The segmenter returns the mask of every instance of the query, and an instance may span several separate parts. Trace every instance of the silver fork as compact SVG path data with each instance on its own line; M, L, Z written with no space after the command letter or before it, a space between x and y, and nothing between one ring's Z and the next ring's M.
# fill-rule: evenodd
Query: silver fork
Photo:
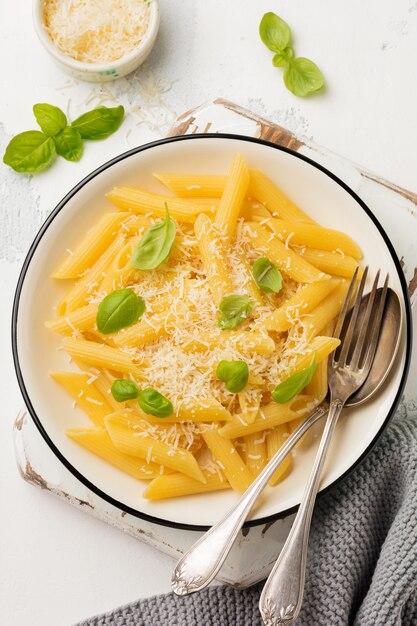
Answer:
M286 542L268 578L261 595L259 606L265 626L282 626L295 620L301 609L304 587L307 551L312 514L326 456L339 416L348 398L362 386L370 370L377 346L384 308L388 284L387 276L379 300L376 296L380 273L378 270L373 284L363 322L355 341L355 331L361 300L369 268L365 268L354 302L349 322L347 322L347 314L355 287L355 276L352 281L337 322L334 336L341 338L341 344L329 361L328 374L330 394L330 408L321 440L309 480L296 517Z

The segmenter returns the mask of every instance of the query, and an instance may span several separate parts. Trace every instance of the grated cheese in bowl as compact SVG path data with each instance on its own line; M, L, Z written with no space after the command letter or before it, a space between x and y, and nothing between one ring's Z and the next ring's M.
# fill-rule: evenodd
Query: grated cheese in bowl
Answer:
M44 0L44 23L49 36L55 45L65 54L78 61L94 64L112 62L118 60L139 46L148 28L150 13L150 6L148 0Z
M115 79L134 71L144 62L151 50L156 39L160 23L159 0L34 0L33 9L33 23L38 36L45 49L63 69L77 79L100 83Z

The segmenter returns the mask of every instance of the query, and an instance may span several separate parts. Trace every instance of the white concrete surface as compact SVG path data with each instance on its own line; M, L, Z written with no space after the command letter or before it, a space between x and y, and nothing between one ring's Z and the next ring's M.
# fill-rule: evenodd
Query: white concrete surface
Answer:
M415 146L417 142L416 106L417 102L417 2L413 0L353 0L343 2L335 0L278 2L273 0L161 0L161 30L154 50L146 64L133 76L101 87L75 82L55 67L35 37L28 0L0 1L0 48L2 63L0 90L0 154L13 134L35 127L31 107L36 102L49 102L62 106L73 117L110 97L125 104L128 114L121 131L103 143L87 145L81 163L56 162L52 170L33 177L17 174L0 164L0 194L1 348L0 493L2 508L0 519L0 621L11 626L68 626L85 617L135 599L168 590L170 562L155 551L23 483L16 472L10 427L22 402L12 366L9 337L11 303L21 262L40 224L59 199L90 170L125 149L163 135L175 115L215 96L223 96L308 136L398 184L416 190ZM259 40L257 29L261 14L270 10L280 13L292 26L297 54L310 57L319 64L327 80L326 94L306 100L297 99L284 89L279 70L271 66L271 55Z

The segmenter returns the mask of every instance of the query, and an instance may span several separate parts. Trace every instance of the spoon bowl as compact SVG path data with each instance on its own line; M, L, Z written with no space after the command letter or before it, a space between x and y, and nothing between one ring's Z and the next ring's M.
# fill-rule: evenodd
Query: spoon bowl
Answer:
M348 399L345 406L351 407L360 405L376 393L381 387L385 381L391 369L397 354L400 342L402 326L402 315L400 302L398 296L390 287L387 291L384 313L379 340L374 359L369 374L361 388ZM363 297L358 317L360 326L363 320L369 298L369 293ZM377 292L376 299L381 297L382 287Z

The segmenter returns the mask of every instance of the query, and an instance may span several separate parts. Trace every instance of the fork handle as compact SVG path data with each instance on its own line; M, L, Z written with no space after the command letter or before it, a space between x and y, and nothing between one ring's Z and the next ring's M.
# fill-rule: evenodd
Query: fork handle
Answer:
M332 399L328 415L318 451L314 463L313 468L296 517L291 530L274 567L269 576L261 594L259 606L262 617L266 626L282 626L295 620L301 609L304 587L308 543L312 514L319 485L322 471L331 438L344 403L339 399Z
M326 400L310 414L288 438L285 443L268 463L263 470L233 508L216 524L196 542L177 564L173 573L171 584L172 590L178 595L186 595L203 589L214 579L230 551L237 536L259 495L283 460L309 428L327 413L329 406Z

